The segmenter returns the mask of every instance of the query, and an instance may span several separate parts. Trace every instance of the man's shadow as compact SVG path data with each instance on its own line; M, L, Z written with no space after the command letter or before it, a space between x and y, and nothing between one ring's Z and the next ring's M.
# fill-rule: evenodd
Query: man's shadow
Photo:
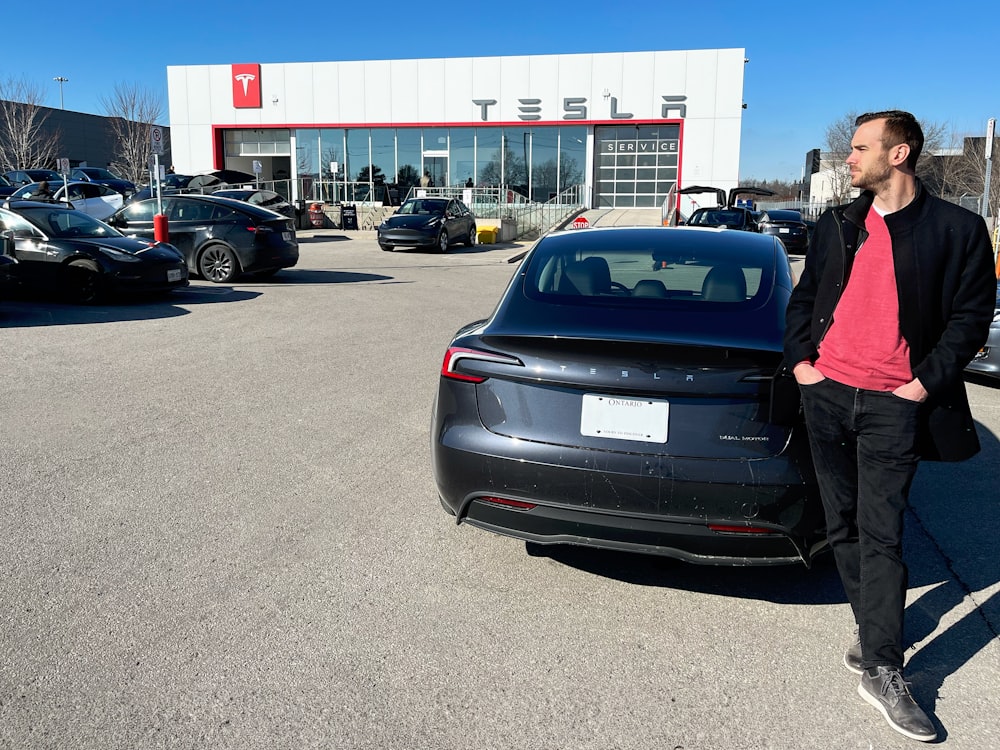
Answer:
M977 432L983 449L970 461L958 463L922 462L910 496L910 510L907 523L915 527L910 535L924 532L940 554L929 559L908 557L911 587L933 586L909 604L906 611L904 640L907 652L915 644L932 638L907 660L907 677L913 680L933 708L945 679L958 671L984 649L997 644L1000 631L1000 593L987 593L1000 579L1000 559L996 551L996 541L1000 532L1000 497L996 468L1000 463L1000 441L987 429L977 423ZM937 634L933 634L952 612L971 601L972 609Z

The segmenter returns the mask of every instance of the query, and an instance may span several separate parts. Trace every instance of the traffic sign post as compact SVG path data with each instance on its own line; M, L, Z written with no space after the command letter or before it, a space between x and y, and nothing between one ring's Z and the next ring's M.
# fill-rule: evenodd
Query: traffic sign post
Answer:
M57 168L63 178L64 186L63 184L64 194L68 201L68 180L70 168L68 158L57 158Z
M154 238L159 242L168 242L169 238L167 220L162 209L162 189L160 181L160 174L159 158L164 152L162 127L152 126L150 130L150 150L154 157L154 176L150 183L154 184L157 197L157 213L154 217Z

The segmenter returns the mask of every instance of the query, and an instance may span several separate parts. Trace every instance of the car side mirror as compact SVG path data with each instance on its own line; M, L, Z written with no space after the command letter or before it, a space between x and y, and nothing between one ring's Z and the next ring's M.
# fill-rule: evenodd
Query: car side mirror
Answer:
M126 220L121 216L112 216L105 220L109 225L118 228L127 226Z

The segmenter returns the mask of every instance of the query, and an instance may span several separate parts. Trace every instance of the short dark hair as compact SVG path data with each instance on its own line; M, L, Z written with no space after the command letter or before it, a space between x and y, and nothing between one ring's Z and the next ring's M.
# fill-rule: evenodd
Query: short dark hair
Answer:
M920 124L913 114L899 110L864 113L855 119L855 127L871 121L882 119L886 121L884 128L882 142L886 149L904 143L909 146L910 151L906 164L911 170L915 170L924 142L924 136Z

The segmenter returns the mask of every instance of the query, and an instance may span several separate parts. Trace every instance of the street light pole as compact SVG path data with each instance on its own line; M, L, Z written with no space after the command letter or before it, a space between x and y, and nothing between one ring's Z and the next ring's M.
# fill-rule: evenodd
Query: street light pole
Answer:
M69 81L69 79L61 76L53 77L53 80L59 83L60 97L60 109L64 109L63 92L63 84Z

